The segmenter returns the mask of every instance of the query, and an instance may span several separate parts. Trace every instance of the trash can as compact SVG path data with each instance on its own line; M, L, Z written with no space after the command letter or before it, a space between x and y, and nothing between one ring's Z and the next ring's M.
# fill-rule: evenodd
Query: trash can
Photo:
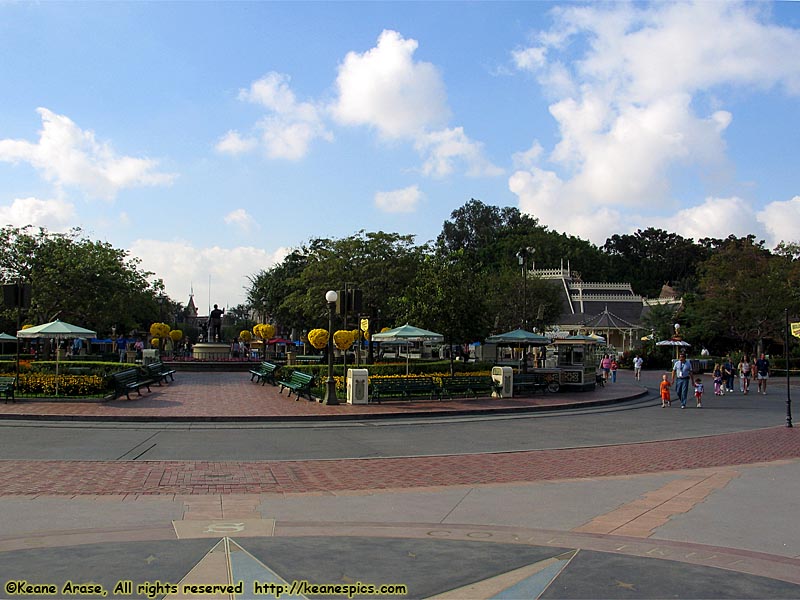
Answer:
M152 363L158 361L158 349L143 349L142 364L147 365Z
M508 398L513 397L513 370L511 367L503 366L496 366L492 368L492 379L502 387L499 393L496 391L492 393L492 397Z
M348 369L346 381L347 403L352 404L368 404L368 369Z

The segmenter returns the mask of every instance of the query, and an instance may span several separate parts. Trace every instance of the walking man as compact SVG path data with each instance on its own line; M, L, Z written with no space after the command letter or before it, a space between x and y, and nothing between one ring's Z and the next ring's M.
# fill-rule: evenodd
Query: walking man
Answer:
M769 377L769 372L770 364L764 353L761 353L759 358L756 362L758 393L766 395L767 391L767 385Z
M677 395L680 401L681 409L686 407L687 398L689 387L693 374L691 365L686 359L685 353L681 353L678 360L674 364L672 372L672 382L675 386Z
M633 362L635 379L638 381L641 379L641 370L644 362L641 356L637 355Z

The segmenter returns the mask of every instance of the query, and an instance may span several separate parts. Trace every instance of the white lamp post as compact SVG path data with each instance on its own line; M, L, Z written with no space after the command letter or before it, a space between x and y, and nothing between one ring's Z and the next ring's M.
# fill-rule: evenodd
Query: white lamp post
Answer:
M328 304L329 328L329 334L327 347L328 357L328 376L326 381L323 404L330 405L337 405L339 404L336 392L335 380L333 374L333 314L338 297L337 291L329 290L325 296L326 301Z

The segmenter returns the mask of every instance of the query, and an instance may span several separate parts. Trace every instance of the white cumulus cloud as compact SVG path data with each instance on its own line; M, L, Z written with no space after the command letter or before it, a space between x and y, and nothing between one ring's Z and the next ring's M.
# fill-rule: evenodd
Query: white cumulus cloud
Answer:
M383 211L393 213L407 213L415 211L418 204L424 196L416 184L402 189L376 193L374 199L376 207Z
M333 136L324 123L320 110L313 102L299 102L290 86L290 79L287 75L272 71L246 88L239 91L239 100L261 105L268 113L254 124L252 134L244 136L235 130L228 131L216 144L217 151L230 154L240 154L261 147L269 158L276 159L299 160L307 155L313 142L317 139L332 140Z
M534 74L542 88L554 98L549 110L558 125L560 140L539 156L514 156L518 170L509 179L509 189L519 196L520 209L535 214L545 226L583 236L591 229L590 240L601 243L613 233L651 224L632 221L638 206L664 207L664 214L673 215L682 203L672 195L675 172L689 172L708 181L726 181L732 172L724 135L736 115L724 108L724 94L720 94L713 109L705 108L709 95L740 86L748 91L779 88L791 94L800 93L800 61L786 60L786 56L800 56L800 31L767 23L768 12L758 5L733 2L568 5L554 9L555 26L538 34L530 47L512 51L512 63L520 70ZM698 205L685 211L685 222L698 221L688 229L699 231L716 202L736 203L736 199L689 199Z
M770 246L774 247L780 242L800 242L800 194L787 201L776 201L769 204L756 216L763 225L769 234L768 242Z
M45 178L60 187L72 186L80 189L91 196L112 200L120 190L131 187L169 185L177 175L159 172L157 160L118 155L108 142L99 142L92 131L82 129L66 116L57 114L45 108L38 108L42 121L42 128L38 142L10 139L0 139L0 161L14 163L25 162L42 172Z
M349 52L340 66L336 82L338 97L332 112L340 122L351 125L367 125L375 127L382 135L391 138L412 137L426 130L445 125L449 116L444 83L437 68L431 63L416 61L412 58L419 44L416 40L403 38L397 31L385 30L380 35L377 46L363 53Z
M240 208L230 212L224 217L224 221L226 224L234 226L246 233L250 233L256 229L258 229L258 225L250 214L244 208Z
M246 289L249 285L248 277L279 262L289 253L289 249L281 247L271 252L251 246L224 248L218 246L198 247L187 241L166 241L150 239L138 239L130 246L129 251L142 260L142 268L152 272L164 281L166 291L173 300L187 303L190 291L194 290L196 303L201 312L205 309L210 294L210 303L222 306L234 306L246 301Z
M16 199L9 205L0 205L0 226L23 227L30 224L36 227L43 227L54 232L63 232L75 225L76 214L75 207L72 203L62 200L43 200L30 197L21 199Z

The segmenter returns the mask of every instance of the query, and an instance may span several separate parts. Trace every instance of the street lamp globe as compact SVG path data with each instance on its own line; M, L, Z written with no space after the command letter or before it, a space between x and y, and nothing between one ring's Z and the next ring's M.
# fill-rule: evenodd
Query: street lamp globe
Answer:
M338 294L335 290L330 290L325 294L325 298L328 304L328 317L329 323L327 351L328 365L328 375L325 384L323 403L329 405L335 405L339 404L336 393L335 379L333 373L333 313L336 301L338 300Z

